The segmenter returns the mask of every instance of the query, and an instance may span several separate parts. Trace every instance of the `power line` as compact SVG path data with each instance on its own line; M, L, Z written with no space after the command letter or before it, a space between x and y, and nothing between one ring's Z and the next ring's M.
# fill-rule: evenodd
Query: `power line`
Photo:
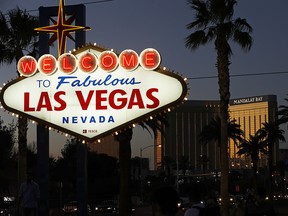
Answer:
M116 0L100 0L96 1L83 3L81 4L87 5L91 4L102 3L107 2L114 1Z
M257 73L241 74L233 74L231 75L230 73L230 77L243 77L252 76L269 75L286 74L288 73L288 71L282 71L277 72L267 72ZM203 76L186 78L189 80L207 79L218 78L218 76L216 75L212 76Z
M88 5L93 4L102 3L114 1L116 0L97 0L99 1L95 1L82 3L80 4ZM30 10L25 10L28 12L38 12L38 9L32 9ZM5 15L7 15L6 13Z

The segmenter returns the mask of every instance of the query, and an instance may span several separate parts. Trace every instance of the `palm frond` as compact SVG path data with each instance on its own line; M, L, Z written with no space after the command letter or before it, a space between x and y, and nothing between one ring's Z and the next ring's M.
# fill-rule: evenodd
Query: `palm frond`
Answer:
M198 48L201 45L205 44L207 41L207 39L206 34L204 30L198 30L200 31L196 31L192 33L187 37L186 36L185 46L188 48L193 50Z
M151 119L138 123L142 128L148 131L151 136L154 135L155 139L157 136L157 131L162 132L160 133L165 133L165 129L164 131L165 126L169 126L167 119L167 115L165 114L161 114L163 115L158 115L158 116L152 119ZM152 130L152 134L151 132Z
M34 41L37 41L37 33L34 28L38 27L38 20L35 16L30 16L27 12L18 8L8 11L7 16L0 13L0 25L1 29L0 38L0 47L1 51L0 58L0 63L10 64L16 61L16 62L24 55L24 51L27 54L31 53L36 54L38 48L35 47L39 45Z

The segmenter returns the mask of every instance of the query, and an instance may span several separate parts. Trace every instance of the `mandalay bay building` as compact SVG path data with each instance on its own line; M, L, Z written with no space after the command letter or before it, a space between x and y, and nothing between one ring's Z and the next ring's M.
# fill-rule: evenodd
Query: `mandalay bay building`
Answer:
M200 143L198 136L204 126L209 124L209 122L219 114L219 101L188 100L168 114L168 126L163 129L166 131L155 139L155 146L160 146L162 147L155 148L154 163L155 168L161 163L164 156L168 156L172 159L179 162L183 157L187 158L191 167L195 170L201 170L204 162L200 162L204 155L208 161L205 169L212 171L220 169L220 151L217 143ZM229 111L230 119L235 119L237 123L244 132L245 139L249 139L249 135L254 135L257 130L261 128L264 122L271 122L275 120L277 111L277 97L274 95L267 95L263 96L257 96L234 99L230 100ZM239 156L236 154L238 150L236 144L231 140L229 140L229 165L230 169L234 169L251 168L251 161L249 156ZM260 154L260 157L258 166L263 167L267 166L268 162L266 155ZM279 152L279 144L275 144L273 153L274 155L274 162L277 160Z

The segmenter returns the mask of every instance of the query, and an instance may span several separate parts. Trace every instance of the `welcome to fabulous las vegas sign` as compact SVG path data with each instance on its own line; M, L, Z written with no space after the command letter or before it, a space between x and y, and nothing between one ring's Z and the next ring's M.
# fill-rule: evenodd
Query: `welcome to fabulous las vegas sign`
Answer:
M43 55L37 60L30 56L25 56L20 59L17 67L21 76L5 85L0 94L0 99L3 107L9 111L22 115L56 129L88 141L92 141L114 133L139 122L144 121L180 103L185 99L187 92L187 84L182 77L160 67L161 57L157 50L150 48L144 50L139 54L129 49L123 51L119 54L90 44L71 53L64 53L57 58L49 54Z

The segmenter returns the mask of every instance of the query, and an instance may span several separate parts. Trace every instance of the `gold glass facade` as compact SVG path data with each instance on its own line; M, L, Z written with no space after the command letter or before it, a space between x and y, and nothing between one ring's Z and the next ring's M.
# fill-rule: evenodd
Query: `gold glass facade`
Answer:
M263 125L263 123L268 122L274 121L276 117L277 107L277 101L276 96L269 95L267 96L263 96L244 98L231 100L229 108L230 119L235 119L240 126L244 133L244 138L248 140L250 135L254 135ZM238 150L237 145L230 139L230 146L229 150L230 160L230 168L236 168L251 167L251 162L250 157L240 156L236 155ZM267 156L260 153L259 158L259 167L267 166ZM278 152L279 146L277 143L274 147L274 158L278 158Z

